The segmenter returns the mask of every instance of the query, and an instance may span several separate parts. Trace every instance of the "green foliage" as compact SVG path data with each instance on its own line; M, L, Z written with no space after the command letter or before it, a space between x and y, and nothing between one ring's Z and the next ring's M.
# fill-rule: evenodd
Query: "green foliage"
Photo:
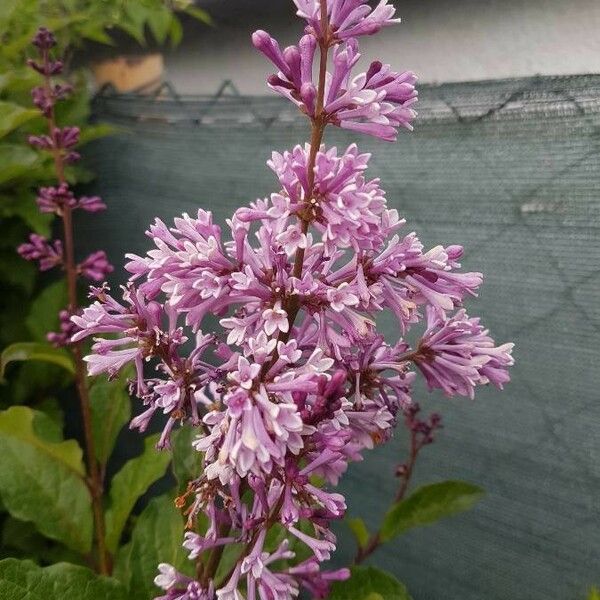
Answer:
M34 109L30 109L22 107L12 102L0 101L0 138L4 137L9 133L32 119L39 117L39 112Z
M74 440L55 442L48 441L48 425L43 422L49 417L25 407L13 407L0 414L0 494L5 507L12 516L20 520L33 522L39 531L49 538L60 541L73 550L84 553L90 551L92 536L92 518L89 492L84 480L85 473L82 461L82 450Z
M4 349L0 357L0 377L4 376L7 365L12 362L31 361L41 361L51 363L59 366L71 373L74 373L74 367L73 360L69 353L63 349L54 347L49 344L34 342L17 342Z
M92 416L92 429L97 459L100 464L106 465L114 448L118 434L131 417L131 401L126 391L125 377L110 382L104 377L98 377L90 388L90 405Z
M169 452L157 452L155 446L159 436L154 435L144 438L144 450L141 455L129 461L114 477L110 488L109 505L106 515L106 543L109 550L114 552L117 547L127 519L136 503L152 484L164 475L171 459Z
M385 572L373 567L352 567L350 579L342 582L337 582L332 585L331 592L329 596L329 600L412 600L404 585L392 576Z
M184 532L184 524L181 514L175 507L172 498L165 495L152 500L141 514L134 528L130 542L119 551L116 558L114 573L126 586L129 600L147 600L155 596L157 591L153 581L159 563L164 562L171 564L184 573L190 574L191 565L181 544Z
M588 600L600 600L600 590L596 587L592 587L589 592L587 599Z
M42 569L30 561L22 561L14 559L0 560L0 597L4 600L126 600L127 596L124 587L117 581L111 578L98 576L86 568L65 563L61 563Z
M84 565L84 560L82 556L60 544L46 538L40 534L32 523L20 521L8 515L4 520L0 542L6 555L1 558L10 557L34 560L39 563L48 564L59 562L67 562Z
M67 305L67 293L66 282L63 278L45 288L35 299L32 303L30 311L25 321L33 340L41 342L45 342L47 333L58 329L59 321L58 312Z
M160 44L178 44L183 34L178 12L209 23L209 16L186 0L1 0L0 5L0 288L0 374L10 376L0 383L0 407L13 407L0 413L0 508L4 513L0 556L22 556L44 563L62 561L89 563L92 537L91 501L79 444L63 439L64 415L54 395L73 381L74 363L68 350L54 348L46 342L46 334L58 328L58 312L67 306L65 283L57 271L60 280L47 286L33 264L21 260L15 249L32 232L48 237L53 231L53 215L40 214L35 201L37 187L57 183L52 158L27 146L26 135L45 133L48 124L32 106L31 88L41 84L41 77L25 66L26 59L36 54L30 43L38 27L45 26L55 33L58 43L55 55L65 57L65 77L75 90L72 97L56 106L57 124L81 127L80 145L115 131L106 125L88 125L90 102L87 77L70 69L71 57L87 41L111 45L116 32L125 32L144 46L153 39ZM113 580L97 578L89 571L62 564L45 570L26 562L6 561L0 563L0 598L124 599L123 587ZM143 454L127 463L110 484L110 496L105 498L108 541L111 552L116 552L125 526L138 499L167 469L171 455L154 451L155 438L149 438ZM121 430L130 418L130 400L126 394L125 376L113 382L98 377L89 388L93 435L100 470L103 475ZM132 558L131 582L142 578L149 591L157 561L163 558L157 529L156 558L153 565L143 563L150 554ZM190 439L181 437L176 472L181 481L200 467L181 447ZM181 555L182 518L171 506L166 518L171 520L172 544ZM70 165L65 173L70 185L88 182L94 176L81 165ZM142 525L158 517L149 506L130 544L139 544L151 534Z
M369 533L365 523L362 519L358 518L349 518L345 521L351 530L356 540L358 547L362 548L366 546L369 539Z
M484 496L484 490L470 483L459 481L446 481L423 486L419 488L407 498L394 505L386 515L381 530L381 541L387 541L411 528L428 525L442 519L471 509Z

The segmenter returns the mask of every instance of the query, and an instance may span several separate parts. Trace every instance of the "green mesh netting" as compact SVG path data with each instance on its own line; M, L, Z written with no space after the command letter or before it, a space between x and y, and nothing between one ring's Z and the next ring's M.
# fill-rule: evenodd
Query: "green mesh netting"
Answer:
M542 78L422 87L416 132L401 134L399 143L390 145L364 137L358 140L361 149L373 152L370 174L381 178L390 203L409 221L405 232L416 229L426 244L464 243L466 250L465 268L484 271L487 277L479 300L469 302L472 313L481 314L497 341L516 341L513 381L504 393L483 389L475 402L416 393L423 406L443 412L446 426L437 443L425 451L416 474L418 483L454 477L484 485L489 495L474 511L429 528L414 531L375 556L374 561L406 582L416 600L577 600L593 582L600 583L600 434L600 127L600 75L563 78ZM105 247L117 265L126 251L141 252L149 246L142 233L155 215L167 219L200 206L211 209L221 223L237 206L275 190L276 180L264 164L272 149L283 150L307 139L307 124L279 98L214 97L146 99L105 95L96 100L97 117L122 127L120 134L95 143L86 153L99 179L94 189L104 197L111 210L95 218L82 220L80 231L89 248ZM406 439L401 432L396 440L351 469L342 486L349 497L350 512L375 525L394 492L394 466L402 460ZM344 146L355 140L355 136L332 128L325 142ZM341 531L340 563L352 554L352 541Z

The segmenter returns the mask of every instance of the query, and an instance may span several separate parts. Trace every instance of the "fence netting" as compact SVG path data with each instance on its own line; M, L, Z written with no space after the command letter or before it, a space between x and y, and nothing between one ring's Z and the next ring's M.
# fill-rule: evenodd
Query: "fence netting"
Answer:
M435 445L425 450L417 470L417 484L442 479L465 479L483 486L489 494L473 512L407 534L375 557L376 563L404 580L416 600L577 600L593 582L600 584L600 228L600 76L521 79L421 87L415 133L403 133L395 145L362 137L358 148L373 153L369 175L380 177L389 201L407 220L406 232L416 230L426 245L461 243L466 247L465 268L484 271L486 278L480 297L468 304L471 313L480 314L498 342L515 341L516 364L506 393L483 389L475 402L427 395L421 387L414 395L426 409L442 411L446 426ZM178 97L168 86L156 98L102 94L95 100L95 118L116 125L116 134L93 143L86 154L99 179L92 186L109 204L109 212L80 224L88 249L104 247L117 265L126 251L141 253L150 245L142 233L156 215L167 220L182 212L208 207L221 223L237 206L276 191L276 180L265 164L272 150L284 150L307 140L307 123L279 98L238 96L226 87L213 97ZM403 460L407 439L401 431L390 445L378 449L350 470L343 484L351 512L375 526L395 491L394 467ZM355 141L352 134L331 127L325 143L342 147ZM342 530L338 563L350 558L353 540Z

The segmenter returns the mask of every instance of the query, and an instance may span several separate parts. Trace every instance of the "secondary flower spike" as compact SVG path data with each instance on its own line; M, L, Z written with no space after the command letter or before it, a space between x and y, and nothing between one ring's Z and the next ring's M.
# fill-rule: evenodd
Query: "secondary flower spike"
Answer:
M337 548L331 522L344 518L347 500L333 489L352 462L362 460L366 451L390 439L399 420L409 429L415 452L432 442L442 423L437 413L423 420L412 397L413 382L422 374L430 388L440 388L448 395L472 396L477 386L492 383L500 387L508 381L512 344L497 346L476 318L468 318L462 304L477 294L483 275L461 270L461 245L425 247L395 209L389 208L379 179L367 176L370 157L354 143L342 151L322 143L325 128L333 125L392 141L401 127L410 129L417 97L413 72L398 73L377 60L363 73L353 73L359 57L357 36L374 33L396 21L394 8L384 0L372 8L363 0L296 0L298 12L309 23L298 44L284 49L264 31L255 32L252 42L277 68L268 85L298 106L311 125L311 142L271 154L268 164L275 176L275 192L238 209L222 228L204 208L166 223L158 218L147 231L151 247L145 255L127 255L130 278L120 303L109 295L106 286L92 290L97 301L71 320L79 329L72 339L94 338L91 353L87 358L90 373L115 375L128 364L134 364L137 375L130 388L144 406L130 425L144 431L155 417L164 421L158 448L169 448L171 431L185 421L197 429L190 452L200 452L204 466L177 501L187 518L187 531L182 543L198 574L192 578L163 562L154 583L163 590L156 600L292 600L302 588L315 598L327 598L332 584L350 577L349 569L327 571L323 565ZM395 320L396 339L386 339L376 326L384 312ZM224 547L241 549L223 570L216 562ZM413 463L398 466L398 475L407 483ZM412 347L404 336L411 329Z

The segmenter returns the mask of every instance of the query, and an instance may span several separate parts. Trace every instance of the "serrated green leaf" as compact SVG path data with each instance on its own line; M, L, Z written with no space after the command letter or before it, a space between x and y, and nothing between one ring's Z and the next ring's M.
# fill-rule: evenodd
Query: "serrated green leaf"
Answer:
M85 482L81 447L73 440L53 443L36 435L34 428L35 410L19 406L0 412L0 494L9 513L20 520L33 522L41 533L52 539L58 540L74 550L84 553L90 550L92 538L92 515L90 506L91 498Z
M105 377L98 377L90 388L90 405L92 417L92 425L96 454L99 462L103 465L107 463L114 448L117 437L124 425L129 421L131 414L131 402L126 390L126 383L123 377L109 382Z
M200 476L202 468L202 455L194 450L191 443L199 432L199 429L187 425L177 430L172 436L172 469L178 483L178 488L180 492L185 490L188 482Z
M155 447L158 440L158 435L145 437L144 444L144 450L142 454L126 463L122 469L115 475L111 483L109 508L106 513L106 542L108 549L113 553L116 549L128 517L136 502L147 490L152 484L164 475L171 459L170 453L164 452L158 452Z
M381 537L383 541L387 541L409 529L433 523L439 520L471 509L484 496L484 490L470 483L459 481L445 481L420 487L407 498L392 507L385 517L381 530Z
M126 600L127 596L123 585L115 579L97 575L87 568L65 563L61 563L44 568L39 567L30 561L22 561L10 558L0 561L0 599L5 600Z
M189 561L181 544L184 532L184 525L181 513L175 508L173 499L167 496L162 496L152 500L141 514L134 528L130 542L118 552L115 565L115 574L125 585L128 589L130 600L147 600L155 596L158 591L152 582L157 570L157 565L162 562L171 564L184 573L191 575L193 563Z
M347 525L351 530L357 542L359 548L365 547L369 540L369 533L365 523L362 519L358 518L351 518L346 520Z
M0 138L5 136L25 123L39 116L40 114L37 110L26 108L10 102L0 100Z
M67 304L67 289L65 279L60 279L47 287L40 293L32 303L29 314L26 319L26 324L33 338L37 341L43 342L46 341L46 334L51 331L57 331L59 324L59 319L58 315L59 311L65 308Z
M412 600L405 586L399 581L389 574L374 567L365 567L359 566L351 568L351 577L345 581L335 582L332 586L330 594L328 600Z
M37 342L18 342L7 347L2 353L0 357L0 377L4 376L6 366L12 362L31 361L39 361L51 363L60 366L72 374L75 372L73 360L69 353L61 348L56 348L50 345Z

